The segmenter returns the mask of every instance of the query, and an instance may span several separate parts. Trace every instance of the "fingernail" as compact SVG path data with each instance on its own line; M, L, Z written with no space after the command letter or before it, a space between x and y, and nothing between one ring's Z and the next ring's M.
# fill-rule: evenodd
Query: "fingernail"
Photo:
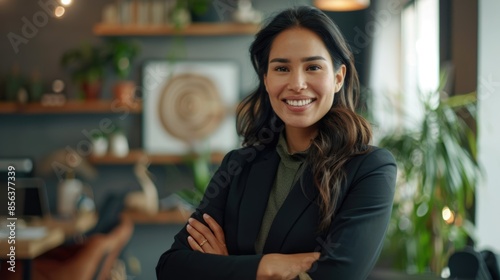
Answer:
M210 216L209 215L205 213L204 215L203 213L203 217L206 218L210 218Z
M192 228L191 227L189 224L185 227L188 229Z
M188 221L188 223L191 223L193 220L193 218L189 218Z

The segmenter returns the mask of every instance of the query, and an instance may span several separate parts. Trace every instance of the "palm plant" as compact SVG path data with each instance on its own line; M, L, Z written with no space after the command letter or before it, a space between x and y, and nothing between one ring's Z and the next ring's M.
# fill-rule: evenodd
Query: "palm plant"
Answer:
M440 274L450 255L454 250L464 247L473 236L474 227L470 219L474 198L474 188L479 178L480 170L476 157L476 140L474 134L460 114L468 111L468 117L473 118L475 111L476 94L472 93L445 98L441 97L441 89L423 98L425 114L415 129L405 129L392 132L381 139L380 145L390 150L395 157L399 168L399 175L392 218L387 235L387 249L391 252L399 267L413 273L429 271Z

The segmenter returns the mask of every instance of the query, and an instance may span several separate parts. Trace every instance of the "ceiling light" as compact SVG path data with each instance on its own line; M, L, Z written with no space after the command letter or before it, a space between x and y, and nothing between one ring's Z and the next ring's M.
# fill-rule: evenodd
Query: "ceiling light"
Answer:
M314 5L318 8L325 11L353 11L357 10L366 9L370 4L370 0L315 0Z
M54 12L56 17L62 17L64 15L65 11L64 7L60 6L58 6L55 10Z
M67 6L71 5L72 1L73 0L62 0L60 1L62 5Z

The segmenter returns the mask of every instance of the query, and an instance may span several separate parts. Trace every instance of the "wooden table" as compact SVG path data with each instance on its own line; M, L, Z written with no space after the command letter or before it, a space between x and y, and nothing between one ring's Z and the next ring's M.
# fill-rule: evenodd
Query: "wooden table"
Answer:
M94 227L97 221L97 216L94 214L83 214L71 219L60 220L60 219L49 218L35 222L29 225L37 227L42 226L46 228L46 235L36 238L28 238L16 237L15 242L15 261L23 261L23 279L27 280L31 280L32 264L32 260L46 252L63 244L67 238L71 238L73 235L83 233ZM10 258L6 255L10 253L10 246L7 242L8 239L0 238L0 259L7 259Z
M149 213L130 210L126 210L121 214L127 217L136 224L182 224L186 223L193 211L181 208L176 208L171 210L162 210L157 213L151 214Z

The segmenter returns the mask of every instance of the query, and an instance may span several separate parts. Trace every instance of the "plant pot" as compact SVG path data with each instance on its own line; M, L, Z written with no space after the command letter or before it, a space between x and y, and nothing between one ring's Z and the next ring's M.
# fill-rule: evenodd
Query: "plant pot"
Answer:
M100 137L92 139L92 143L93 147L92 154L97 157L99 157L103 156L107 153L109 144L108 141L108 139L104 137Z
M97 100L100 98L101 88L101 84L100 82L96 82L88 83L90 82L86 82L82 84L82 89L84 93L85 100Z
M129 147L127 137L122 133L113 133L110 137L110 150L111 154L117 157L124 157L128 155L129 151Z
M114 99L119 101L121 103L129 104L133 102L134 102L135 96L135 83L132 81L121 81L116 83L113 87L113 91Z

